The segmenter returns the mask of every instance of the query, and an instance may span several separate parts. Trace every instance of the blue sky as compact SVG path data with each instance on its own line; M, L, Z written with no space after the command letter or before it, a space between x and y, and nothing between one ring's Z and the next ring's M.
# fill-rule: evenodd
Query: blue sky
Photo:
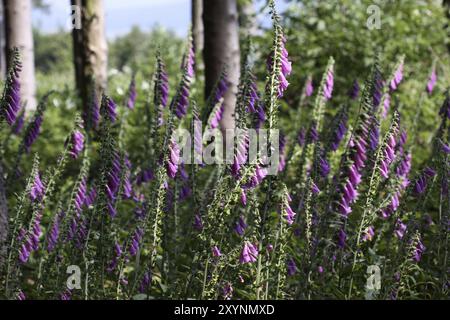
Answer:
M106 27L108 39L127 33L134 24L144 30L148 30L157 25L175 31L178 35L182 36L186 35L190 22L190 0L104 0L106 9ZM33 10L33 22L34 26L47 33L56 31L61 28L68 30L67 24L69 19L70 11L69 0L45 0L50 6L50 13L44 13L39 10ZM282 0L278 0L281 10L285 5ZM268 18L262 17L263 21Z

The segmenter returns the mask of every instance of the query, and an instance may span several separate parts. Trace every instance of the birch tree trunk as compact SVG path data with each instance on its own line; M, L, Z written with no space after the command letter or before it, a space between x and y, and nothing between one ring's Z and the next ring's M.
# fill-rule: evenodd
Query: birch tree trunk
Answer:
M87 107L90 100L91 86L93 84L98 98L106 89L107 83L107 60L108 50L105 29L105 22L104 5L103 0L71 0L71 6L78 6L81 17L81 29L73 28L72 33L76 86L81 98L83 104L83 108Z
M239 27L237 5L236 0L206 0L203 4L204 40L204 48L203 52L205 67L205 97L209 96L224 66L227 66L227 76L229 84L229 88L224 98L224 111L222 119L220 123L222 130L234 128L234 113L236 101L237 89L240 73Z
M8 52L14 47L19 48L23 67L20 78L21 90L21 98L26 104L27 110L34 110L36 107L36 88L35 75L34 52L31 15L31 11L32 7L31 0L3 0L3 3L5 15L5 27L6 51ZM6 56L8 65L10 59L8 54Z

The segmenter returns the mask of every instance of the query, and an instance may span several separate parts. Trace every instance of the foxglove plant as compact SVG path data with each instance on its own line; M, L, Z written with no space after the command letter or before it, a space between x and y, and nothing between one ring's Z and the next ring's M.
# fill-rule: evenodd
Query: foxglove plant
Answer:
M10 54L11 56L11 62L6 81L1 103L0 116L0 121L5 119L8 125L12 126L16 122L16 118L19 111L21 107L20 86L20 80L19 75L22 69L22 65L20 61L20 56L18 48L14 48Z

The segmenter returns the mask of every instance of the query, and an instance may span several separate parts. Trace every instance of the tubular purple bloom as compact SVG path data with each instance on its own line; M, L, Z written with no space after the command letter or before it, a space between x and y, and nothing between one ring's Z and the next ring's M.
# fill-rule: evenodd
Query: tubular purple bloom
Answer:
M320 175L324 178L326 178L330 172L330 166L326 158L320 157L319 158L319 169Z
M348 118L345 114L339 121L339 123L333 137L331 148L332 151L336 151L338 149L339 145L347 132L347 122Z
M105 104L106 110L106 114L108 115L109 119L111 122L115 122L117 117L117 109L116 111L117 106L116 104L111 98L107 97L106 98L106 106Z
M79 130L75 130L72 134L71 136L70 147L69 153L73 159L76 159L83 150L84 146L84 136Z
M203 229L203 225L201 217L199 214L196 214L194 217L194 221L193 225L194 229L198 231L202 231Z
M144 234L144 231L140 228L138 227L135 231L130 243L129 252L131 256L135 256L137 253L139 249L141 240Z
M15 123L17 115L19 111L21 102L20 91L20 83L19 74L22 70L22 66L19 59L19 54L17 48L12 54L13 58L11 66L6 81L5 90L3 94L5 104L0 112L1 112L0 116L4 117L7 123L11 126Z
M366 230L363 236L362 240L363 242L370 241L372 240L375 234L373 226L369 226Z
M405 224L399 219L397 219L394 232L395 236L399 239L401 239L403 238L407 228L406 224Z
M428 184L428 180L436 175L436 173L432 168L428 167L427 167L418 178L415 183L414 190L417 196L424 193L426 189Z
M233 294L233 288L230 282L227 282L223 288L222 291L222 295L224 300L230 300L232 298Z
M305 143L306 137L306 130L303 128L301 128L298 133L297 137L297 141L300 147L303 147Z
M426 248L423 244L420 238L418 240L417 238L417 243L415 249L413 253L412 259L416 262L420 262L421 258L423 254L426 249Z
M347 236L344 230L342 229L340 229L338 233L338 247L342 249L343 248L345 247L345 243L346 243Z
M38 115L30 125L29 130L28 130L24 139L24 145L27 152L29 152L32 145L36 140L39 136L43 119L41 115Z
M239 236L243 236L247 227L247 225L245 221L243 216L241 215L235 225L234 230Z
M374 85L372 93L373 102L375 110L377 109L381 102L383 92L384 82L382 78L381 74L378 70L375 72L374 79Z
M290 258L287 263L287 267L288 275L290 276L294 276L297 272L297 266L294 260L294 259Z
M371 129L369 135L370 145L370 149L373 151L375 151L378 146L379 142L379 134L380 134L378 125L374 125Z
M178 144L172 138L169 143L169 157L166 165L168 174L173 180L175 178L178 171L180 158L180 150Z
M49 252L53 251L57 244L59 238L60 232L60 228L59 230L61 220L64 215L64 212L60 212L60 213L56 215L54 222L48 232L47 237L47 251Z
M391 97L389 93L388 93L384 96L383 107L382 113L382 117L384 120L387 116L390 108Z
M120 157L118 153L114 151L113 156L113 158L111 163L111 167L108 174L108 182L106 186L106 192L107 196L110 201L114 201L116 198L116 196L120 186L121 176L122 167L120 163Z
M26 300L26 296L23 292L22 290L19 290L18 294L17 292L16 300L22 301Z
M260 104L257 110L257 119L255 127L256 129L260 129L265 121L266 121L266 116L263 105L261 104Z
M308 77L308 78L305 85L305 96L309 97L310 96L312 95L314 90L313 83L311 77Z
M128 93L127 107L132 110L134 108L136 101L137 96L136 85L134 76L133 76L129 86Z
M245 241L243 249L242 249L239 261L241 264L250 263L256 262L258 254L258 250L256 246L251 243L247 241Z
M313 193L314 194L318 194L320 193L320 189L318 187L315 182L312 181L311 184L311 189Z
M437 81L437 76L435 68L433 67L431 74L430 74L426 88L426 92L427 91L429 95L431 95L435 85Z
M80 182L77 192L75 196L75 211L78 217L80 215L81 211L86 199L86 190L87 192L86 184L86 180L84 177Z
M355 100L357 99L359 94L360 88L358 81L355 79L353 83L352 87L349 91L348 94L350 98L350 99Z
M329 68L323 90L325 99L328 100L330 100L331 99L334 85L334 77L333 70Z
M445 99L443 104L439 112L439 115L443 117L443 118L448 117L446 118L450 119L450 95L447 95L446 99Z
M40 178L40 174L37 172L34 178L34 181L30 191L30 197L32 201L39 200L41 200L44 194L44 186Z
M239 177L240 169L241 171L241 166L246 163L248 155L249 141L249 139L248 134L245 133L237 135L236 140L236 146L237 144L236 152L234 156L234 160L232 165L231 168L231 173L235 178Z
M115 242L114 247L114 255L111 262L109 264L107 270L107 272L111 273L112 272L115 270L118 264L119 260L122 255L122 248L119 243Z
M247 204L247 198L246 191L244 190L242 190L240 199L243 206L246 206Z
M391 91L392 91L396 90L403 78L403 63L401 63L398 67L396 71L394 72L394 76L390 83L390 87Z
M281 98L289 85L289 83L285 77L289 76L292 70L292 64L288 58L289 54L285 47L286 42L286 38L282 35L281 35L278 41L278 47L277 52L272 52L269 56L267 60L267 67L270 73L274 71L273 69L274 59L275 54L279 55L279 66L276 66L276 68L279 68L278 80L279 84L278 91L278 98Z
M14 124L12 131L15 135L19 135L21 132L23 128L25 121L25 114L23 111L17 118Z
M146 271L140 283L139 288L139 292L143 294L144 293L146 293L151 283L152 279L151 273L150 271Z
M92 187L89 193L85 199L85 205L88 207L94 204L97 194L95 187Z
M220 257L222 255L219 248L216 246L215 245L212 249L212 255L215 257Z
M165 69L165 65L162 60L158 56L157 60L156 83L155 82L154 102L156 107L160 106L164 107L167 105L168 99L169 89L168 76Z
M317 130L316 125L313 124L310 129L309 134L309 138L311 142L317 142L319 139L319 134Z
M450 145L448 144L442 143L442 151L447 154L450 154Z
M285 151L286 147L286 139L284 135L282 134L280 134L279 139L279 162L278 171L280 172L284 171L286 164L286 155Z
M175 112L178 118L181 119L187 114L187 110L189 105L189 82L187 79L183 79L180 85L180 88L177 94L175 105Z
M111 218L115 218L117 214L117 211L114 205L111 201L108 201L107 206L107 208L109 215Z

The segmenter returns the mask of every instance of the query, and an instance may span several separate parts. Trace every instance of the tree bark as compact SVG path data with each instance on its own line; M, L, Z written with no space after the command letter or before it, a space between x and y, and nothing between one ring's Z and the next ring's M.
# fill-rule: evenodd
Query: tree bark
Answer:
M238 13L236 0L206 0L203 4L204 40L204 48L203 52L205 67L205 97L209 96L224 67L227 67L227 79L230 87L224 97L224 111L222 119L220 123L222 130L234 128L234 113L236 101L237 90L240 74L240 61L239 32Z
M72 31L74 60L76 86L82 100L83 108L87 108L91 97L91 90L90 86L93 85L98 98L106 89L107 85L107 60L108 50L105 32L105 26L104 7L103 0L71 0L71 5L80 7L81 19L81 29L74 27Z
M258 32L258 26L256 18L256 12L254 4L252 0L248 0L244 1L241 1L238 6L239 16L239 22L241 30L245 36L256 36Z
M192 0L192 18L191 16L192 24L192 35L193 39L194 47L196 54L203 52L204 44L204 32L202 16L203 8L203 0ZM196 70L200 69L196 63Z
M36 99L36 86L35 75L34 52L31 11L31 0L3 0L3 3L5 15L5 27L6 49L7 53L14 47L16 47L20 50L21 60L23 66L20 78L21 90L21 98L26 104L27 110L34 110L37 104ZM9 54L6 54L7 60L7 65L9 62Z

